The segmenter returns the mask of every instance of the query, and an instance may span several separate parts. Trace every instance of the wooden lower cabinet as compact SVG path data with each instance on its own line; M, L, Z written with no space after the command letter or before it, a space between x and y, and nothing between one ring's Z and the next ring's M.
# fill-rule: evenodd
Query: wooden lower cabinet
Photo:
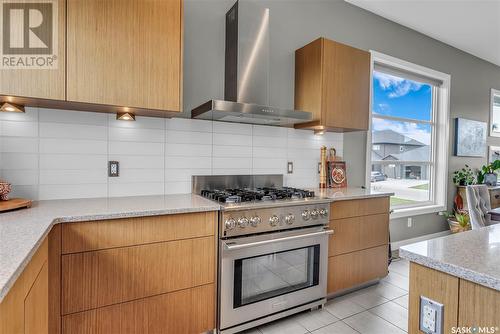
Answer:
M328 294L334 293L354 287L373 280L385 277L387 274L387 256L388 252L387 245L383 245L377 247L335 256L329 258L328 267L328 281L327 288Z
M500 326L500 291L495 290L421 265L411 262L410 265L410 277L408 333L425 333L419 330L420 302L420 296L424 296L444 305L444 333L458 333L456 327L465 328L459 333L466 333L467 328L479 327L486 333L495 333L490 329ZM451 331L454 326L456 331ZM489 328L486 332L484 328Z
M48 243L46 239L42 244L29 263L3 300L0 304L0 334L42 334L49 333L48 323Z
M337 201L332 203L330 209L330 228L334 230L334 234L330 236L329 246L328 286L327 290L329 295L338 293L386 276L388 272L389 213L389 197Z
M62 255L62 315L66 314L114 304L214 282L215 271L215 243L213 237L189 239L104 250Z
M63 333L80 334L118 334L122 333L131 334L156 333L195 334L210 330L215 327L215 288L214 283L198 287L119 304L64 316L62 322Z
M471 327L478 326L491 328L500 327L500 291L494 290L471 282L466 280L460 279L460 285L459 292L460 300L467 301L459 304L458 325L461 327Z
M425 333L419 330L419 318L420 296L424 296L442 304L445 305L444 320L444 333L451 333L451 327L457 326L458 306L459 280L458 278L414 263L410 263L409 307L408 328L408 333Z

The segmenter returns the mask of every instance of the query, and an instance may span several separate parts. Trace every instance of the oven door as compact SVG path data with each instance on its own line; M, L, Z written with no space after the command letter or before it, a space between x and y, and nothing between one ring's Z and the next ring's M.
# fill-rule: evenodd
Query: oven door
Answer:
M221 266L220 285L220 328L225 329L320 299L326 296L327 263L328 257L328 235L334 232L321 227L317 227L250 237L244 237L220 241Z

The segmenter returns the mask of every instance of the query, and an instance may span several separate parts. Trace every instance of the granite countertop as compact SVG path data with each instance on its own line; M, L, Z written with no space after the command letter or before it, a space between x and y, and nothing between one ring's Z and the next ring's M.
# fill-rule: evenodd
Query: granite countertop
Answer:
M193 212L216 211L220 208L218 204L196 195L188 194L180 194L178 195L130 197L116 198L100 198L44 201L34 202L32 208L0 214L0 302L1 302L47 235L54 224L61 223L145 216L150 216Z
M500 224L490 226L477 230L473 230L438 238L420 242L402 247L399 251L400 257L433 269L500 291Z
M311 190L315 191L315 195L325 199L328 199L332 201L359 199L381 197L385 197L394 195L394 192L381 192L373 191L369 189L358 187L349 187L345 188L326 188L322 189L318 188L312 189Z

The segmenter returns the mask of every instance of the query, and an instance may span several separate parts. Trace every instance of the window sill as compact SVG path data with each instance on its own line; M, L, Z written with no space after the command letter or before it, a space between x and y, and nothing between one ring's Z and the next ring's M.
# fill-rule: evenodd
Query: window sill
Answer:
M390 219L404 218L409 217L426 214L430 214L435 213L446 210L446 207L443 205L426 205L428 206L413 207L397 209L394 209L390 216Z

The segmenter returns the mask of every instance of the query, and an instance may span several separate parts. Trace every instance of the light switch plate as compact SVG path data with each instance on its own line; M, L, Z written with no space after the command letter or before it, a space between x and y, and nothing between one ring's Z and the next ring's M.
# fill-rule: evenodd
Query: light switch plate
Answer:
M293 172L293 161L292 163L291 161L287 163L287 172L288 174L292 174Z
M420 330L425 333L430 334L443 334L443 325L444 305L428 298L420 295L420 315L419 313L420 321Z

